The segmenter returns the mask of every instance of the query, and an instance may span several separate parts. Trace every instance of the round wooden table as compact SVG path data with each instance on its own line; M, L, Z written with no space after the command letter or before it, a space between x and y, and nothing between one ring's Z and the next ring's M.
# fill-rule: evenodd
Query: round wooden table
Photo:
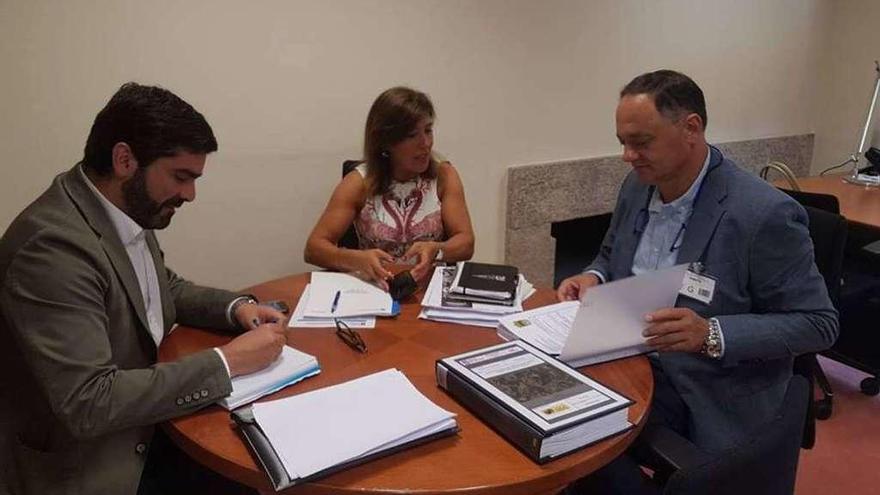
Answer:
M580 370L634 400L628 418L637 428L543 465L537 465L440 389L435 382L435 361L439 358L501 342L493 329L418 320L422 293L402 303L401 314L393 319L378 319L376 329L358 329L368 348L366 355L355 352L335 336L335 329L288 329L288 344L318 357L322 373L262 399L272 400L336 384L388 368L399 368L421 392L441 407L456 413L460 429L458 434L405 450L291 489L284 493L307 494L397 494L407 492L423 494L458 493L472 495L494 494L517 495L554 494L569 483L605 465L624 451L642 429L653 393L653 380L648 360L642 356L587 367ZM264 472L257 465L230 420L228 411L214 404L194 414L167 422L164 428L177 445L203 465L232 479L266 493L274 492ZM180 327L164 340L160 349L160 360L167 361L210 347L225 344L231 337L210 331ZM300 274L261 284L250 291L262 300L283 299L293 308L309 278L309 274ZM555 292L541 288L525 304L528 309L555 302Z

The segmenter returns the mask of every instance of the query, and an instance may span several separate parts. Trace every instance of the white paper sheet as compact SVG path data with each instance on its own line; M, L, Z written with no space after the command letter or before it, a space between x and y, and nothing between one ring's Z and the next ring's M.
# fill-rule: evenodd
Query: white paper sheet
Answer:
M650 351L641 332L648 326L643 316L659 309L673 307L682 285L687 265L681 264L667 269L647 272L640 275L614 281L588 289L583 296L570 333L560 354L560 359L575 367Z
M526 341L545 352L552 355L560 354L571 329L580 304L578 301L566 301L507 316L499 321L499 335L506 339L518 338Z
M377 316L389 316L393 314L393 301L390 294L377 287L349 274L332 272L311 272L311 292L303 313L304 317L324 317ZM334 311L334 302L337 298L338 293L340 294Z
M254 417L278 454L290 476L302 478L347 461L454 426L455 415L437 406L420 393L399 370L389 369L334 386L275 401L255 404L253 408Z
M311 284L307 284L303 291L291 317L288 322L288 327L295 328L335 328L335 323L333 318L315 317L306 317L304 314L306 306L310 297L311 288ZM338 319L345 322L352 328L375 328L376 321L376 317L372 316L365 316L363 317L347 317Z

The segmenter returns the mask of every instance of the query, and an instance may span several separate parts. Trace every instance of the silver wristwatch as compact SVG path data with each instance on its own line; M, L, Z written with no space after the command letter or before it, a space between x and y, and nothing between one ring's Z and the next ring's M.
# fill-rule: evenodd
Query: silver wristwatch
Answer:
M253 296L249 295L243 295L245 296L240 296L233 300L229 305L227 309L227 319L232 326L244 329L235 319L235 313L239 306L246 304L258 304L258 301Z
M720 322L715 318L709 318L708 322L709 326L709 330L701 349L701 353L713 359L720 359L722 355L722 342Z

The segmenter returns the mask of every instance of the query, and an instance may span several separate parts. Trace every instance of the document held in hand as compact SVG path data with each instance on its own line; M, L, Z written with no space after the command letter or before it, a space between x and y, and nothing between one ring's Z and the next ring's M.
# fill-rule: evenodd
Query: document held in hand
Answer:
M674 306L682 286L687 264L672 267L614 281L587 289L579 302L563 302L504 317L499 321L498 334L506 340L521 339L575 367L613 360L650 351L642 332L647 326L645 315L656 310Z
M284 346L280 355L271 365L264 369L253 373L232 378L232 393L218 402L222 407L231 410L307 378L321 372L317 359L313 356L288 346Z
M642 334L647 325L645 315L657 310L674 306L683 283L687 265L683 264L661 270L652 271L589 288L581 298L581 305L574 320L572 328L560 354L560 359L574 367L578 367L648 352L651 350Z
M266 471L275 489L279 490L328 475L340 470L440 437L453 434L458 431L455 415L441 408L422 395L399 370L390 369L336 385L275 401L259 403L234 411L232 416L250 448Z
M536 462L543 463L632 428L632 424L628 421L628 408L632 401L603 385L591 379L522 341L516 340L441 359L436 364L438 385Z

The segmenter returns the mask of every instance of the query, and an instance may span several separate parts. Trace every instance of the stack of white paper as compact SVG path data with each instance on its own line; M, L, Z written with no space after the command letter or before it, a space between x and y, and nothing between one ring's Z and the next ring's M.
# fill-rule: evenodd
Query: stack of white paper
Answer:
M390 294L380 288L349 274L333 272L313 272L311 275L310 292L308 300L303 311L303 316L311 318L317 317L324 318L362 316L392 316L395 311L395 306Z
M232 379L232 391L230 395L219 401L220 405L229 410L234 409L243 405L314 375L318 374L320 370L317 359L313 356L288 346L284 346L280 355L274 363L260 371L246 375L238 376Z
M457 428L455 415L437 406L419 392L399 370L390 369L338 385L276 401L254 404L253 415L291 478L304 478L332 467L402 445L427 436Z
M455 267L441 267L436 268L421 303L423 308L418 317L429 320L487 327L493 328L497 326L500 318L510 314L518 313L523 310L522 303L536 291L521 273L516 298L512 306L471 302L451 301L443 296L448 291L455 272Z
M289 320L288 326L292 328L335 328L334 317L311 317L305 316L305 311L311 296L311 284L307 284L304 289L294 310L293 314ZM338 319L345 322L350 328L374 328L376 321L375 316L352 316Z

